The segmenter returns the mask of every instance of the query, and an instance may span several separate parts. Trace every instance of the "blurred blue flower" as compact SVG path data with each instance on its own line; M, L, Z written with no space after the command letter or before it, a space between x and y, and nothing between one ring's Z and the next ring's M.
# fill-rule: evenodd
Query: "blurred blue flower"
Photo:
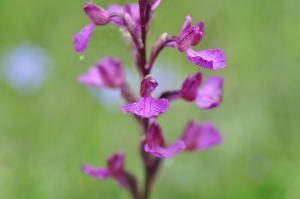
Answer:
M50 75L53 69L53 61L51 57L46 50L39 46L35 44L31 43L24 43L26 44L19 45L9 49L7 51L2 58L2 65L1 69L4 77L0 79L5 80L8 84L22 94L30 94L34 93L40 89L45 81Z

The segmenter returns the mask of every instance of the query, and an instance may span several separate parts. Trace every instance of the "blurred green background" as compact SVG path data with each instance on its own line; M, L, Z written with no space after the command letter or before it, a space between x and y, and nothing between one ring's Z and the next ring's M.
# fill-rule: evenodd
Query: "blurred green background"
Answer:
M202 1L196 0L178 1L163 1L156 11L148 37L148 44L152 44L163 32L178 35L187 14L193 14L193 24L199 21L206 21L206 30L204 40L194 49L223 48L227 57L227 68L216 71L209 71L191 64L184 55L173 49L167 49L162 52L155 67L168 68L173 72L180 74L180 78L174 80L177 88L188 74L202 71L205 78L213 74L221 75L225 78L224 99L221 106L211 111L200 110L195 104L178 101L171 104L171 109L159 119L168 143L173 143L182 133L190 118L199 122L213 120L222 132L225 139L222 145L204 152L180 153L164 163L153 190L152 198L162 198L249 199L296 199L300 198L300 143L299 110L300 94L299 90L300 4L299 0L255 1L220 0ZM126 169L137 175L140 182L143 178L143 171L138 149L140 135L133 117L120 111L121 104L107 108L93 96L92 92L76 80L79 74L85 72L101 58L108 55L121 58L127 70L134 70L129 48L125 46L118 27L112 24L96 28L84 57L74 51L71 37L90 22L82 10L84 1L80 0L53 1L49 0L0 0L0 59L4 59L7 50L28 42L38 45L46 51L53 60L53 71L37 92L25 94L11 87L7 82L1 69L0 84L0 199L27 199L106 198L130 199L130 195L112 179L100 180L84 175L80 169L80 165L87 162L96 166L104 166L108 156L122 149L126 150ZM112 3L126 4L124 0L94 0L93 2L105 8Z

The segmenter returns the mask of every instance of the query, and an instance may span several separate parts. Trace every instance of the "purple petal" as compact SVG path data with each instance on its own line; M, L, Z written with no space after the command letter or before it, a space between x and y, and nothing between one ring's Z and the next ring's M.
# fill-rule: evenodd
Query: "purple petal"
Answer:
M202 40L204 36L205 25L204 22L200 22L194 27L197 29L194 39L192 43L192 46L195 46L199 44Z
M222 142L222 136L216 128L214 124L212 122L208 122L201 125L193 121L191 121L186 129L182 138L182 140L185 144L186 146L185 150L191 151L196 150L204 150L210 148L219 144Z
M125 187L126 185L126 180L123 175L121 175L117 177L117 180L120 187Z
M125 13L128 13L136 24L138 29L139 28L140 28L141 23L140 18L139 4L126 4L124 8L125 9Z
M84 10L89 18L94 24L99 25L104 25L110 22L109 12L101 7L98 6L90 2L85 2Z
M108 7L108 11L111 13L113 12L120 13L125 13L124 8L124 7L118 4L112 4Z
M152 145L150 148L148 144L145 144L144 147L145 151L150 153L155 156L161 158L170 158L175 154L182 150L186 147L183 141L177 141L174 145L168 148L163 148L157 145Z
M176 49L178 49L177 42L178 41L171 41L169 42L168 42L164 45L167 47L172 47Z
M125 11L124 7L117 4L111 4L108 8L109 13L123 13L124 15ZM118 16L111 16L110 19L112 23L123 26L127 26L126 25L123 19Z
M107 163L107 167L110 171L112 176L117 177L121 176L124 171L123 166L124 168L125 154L124 152L114 153L108 160Z
M197 36L196 33L197 33L195 29L196 28L192 28L181 32L180 36L178 37L177 42L178 50L181 52L185 52L189 49L190 49L191 46L194 41L195 36Z
M122 111L125 112L132 114L135 114L142 117L147 118L153 117L165 112L169 109L169 103L167 99L155 99L150 96L144 96L142 99L137 102L128 104L122 107Z
M158 7L161 2L161 0L156 0L156 2L152 5L151 9L154 10Z
M96 67L91 67L86 74L82 74L78 77L78 81L81 83L91 86L100 87L106 86L106 85L103 79L100 74L99 69Z
M190 150L191 151L197 149L198 143L200 139L201 125L200 125L193 121L190 121L183 135L181 140L185 143L186 147L185 151L186 150Z
M206 81L203 86L198 92L195 102L199 107L205 109L209 109L217 107L222 101L223 89L223 83L224 81L222 77L218 76L210 76Z
M87 174L94 177L102 179L106 179L107 178L111 175L109 170L105 168L95 168L90 165L86 164L84 165L82 165L82 171Z
M75 45L75 51L78 52L82 52L86 50L87 46L88 43L96 26L96 25L92 23L84 27L79 33L74 36L73 37Z
M122 63L120 59L114 59L111 57L105 57L97 64L100 74L103 79L103 80L107 86L112 88L116 88L122 85L125 81L125 77Z
M149 121L149 126L146 133L146 137L145 141L148 145L152 146L153 145L157 145L163 147L165 146L165 142L162 130L160 126L156 121L155 118L150 118Z
M158 85L158 84L155 79L154 80L151 76L147 76L142 80L141 84L140 93L141 97L144 97L146 95L150 95L155 89Z
M200 137L197 148L199 149L197 150L204 150L215 146L219 144L223 141L223 137L212 122L208 122L204 124L203 123L202 128L199 137Z
M186 55L187 59L191 61L193 64L204 67L209 69L216 70L222 68L224 68L226 65L226 57L221 49L210 49L196 52L190 48L186 51Z
M202 79L202 74L203 73L199 72L198 73L194 75L196 76L191 77L191 75L188 76L184 82L180 91L179 92L180 96L184 99L188 101L194 101L196 98L198 93L198 89L201 83Z
M185 31L191 28L192 26L192 19L191 15L187 15L185 22L181 30L181 34Z

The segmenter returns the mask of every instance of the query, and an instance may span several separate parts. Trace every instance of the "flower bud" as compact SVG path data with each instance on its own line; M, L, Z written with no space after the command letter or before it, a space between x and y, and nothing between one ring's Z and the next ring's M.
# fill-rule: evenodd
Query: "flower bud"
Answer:
M142 97L146 95L150 95L152 91L156 90L155 89L158 85L158 83L150 76L152 75L149 75L145 77L141 83L140 95L142 96Z
M99 25L104 25L110 22L110 16L108 11L90 2L85 2L84 10L89 18L94 24Z

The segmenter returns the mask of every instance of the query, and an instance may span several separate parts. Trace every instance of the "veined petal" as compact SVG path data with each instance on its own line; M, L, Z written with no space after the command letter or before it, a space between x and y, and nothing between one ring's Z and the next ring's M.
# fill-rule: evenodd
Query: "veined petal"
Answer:
M206 81L203 86L198 92L195 102L199 107L205 109L209 109L217 107L222 101L223 89L223 83L224 81L222 77L218 76L210 76Z
M169 109L169 103L167 99L157 99L153 98L150 96L145 96L137 102L128 104L122 107L122 111L125 112L132 114L135 114L142 117L147 118L153 117L165 112Z
M79 33L74 36L73 37L75 45L75 51L80 52L84 52L86 49L91 36L96 26L94 23L93 23L84 27Z
M191 46L193 42L197 32L196 33L195 28L190 28L192 29L188 29L182 32L178 38L177 41L178 50L181 52L185 52L189 49L190 49Z
M224 68L226 65L226 57L222 49L210 49L196 52L190 48L186 51L186 55L187 59L191 61L193 64L204 67L209 69L216 70L222 68Z
M144 145L144 147L145 151L150 153L155 156L161 158L170 158L175 154L182 150L186 147L183 141L177 141L173 146L166 148L161 147L158 145L154 145L150 146L147 144Z
M95 168L90 165L86 164L82 166L82 171L87 174L94 177L102 179L106 179L107 178L111 175L109 170L105 168Z
M106 85L102 77L101 77L99 69L96 67L91 67L86 74L82 74L78 77L78 81L81 83L91 86L100 87L106 86Z

